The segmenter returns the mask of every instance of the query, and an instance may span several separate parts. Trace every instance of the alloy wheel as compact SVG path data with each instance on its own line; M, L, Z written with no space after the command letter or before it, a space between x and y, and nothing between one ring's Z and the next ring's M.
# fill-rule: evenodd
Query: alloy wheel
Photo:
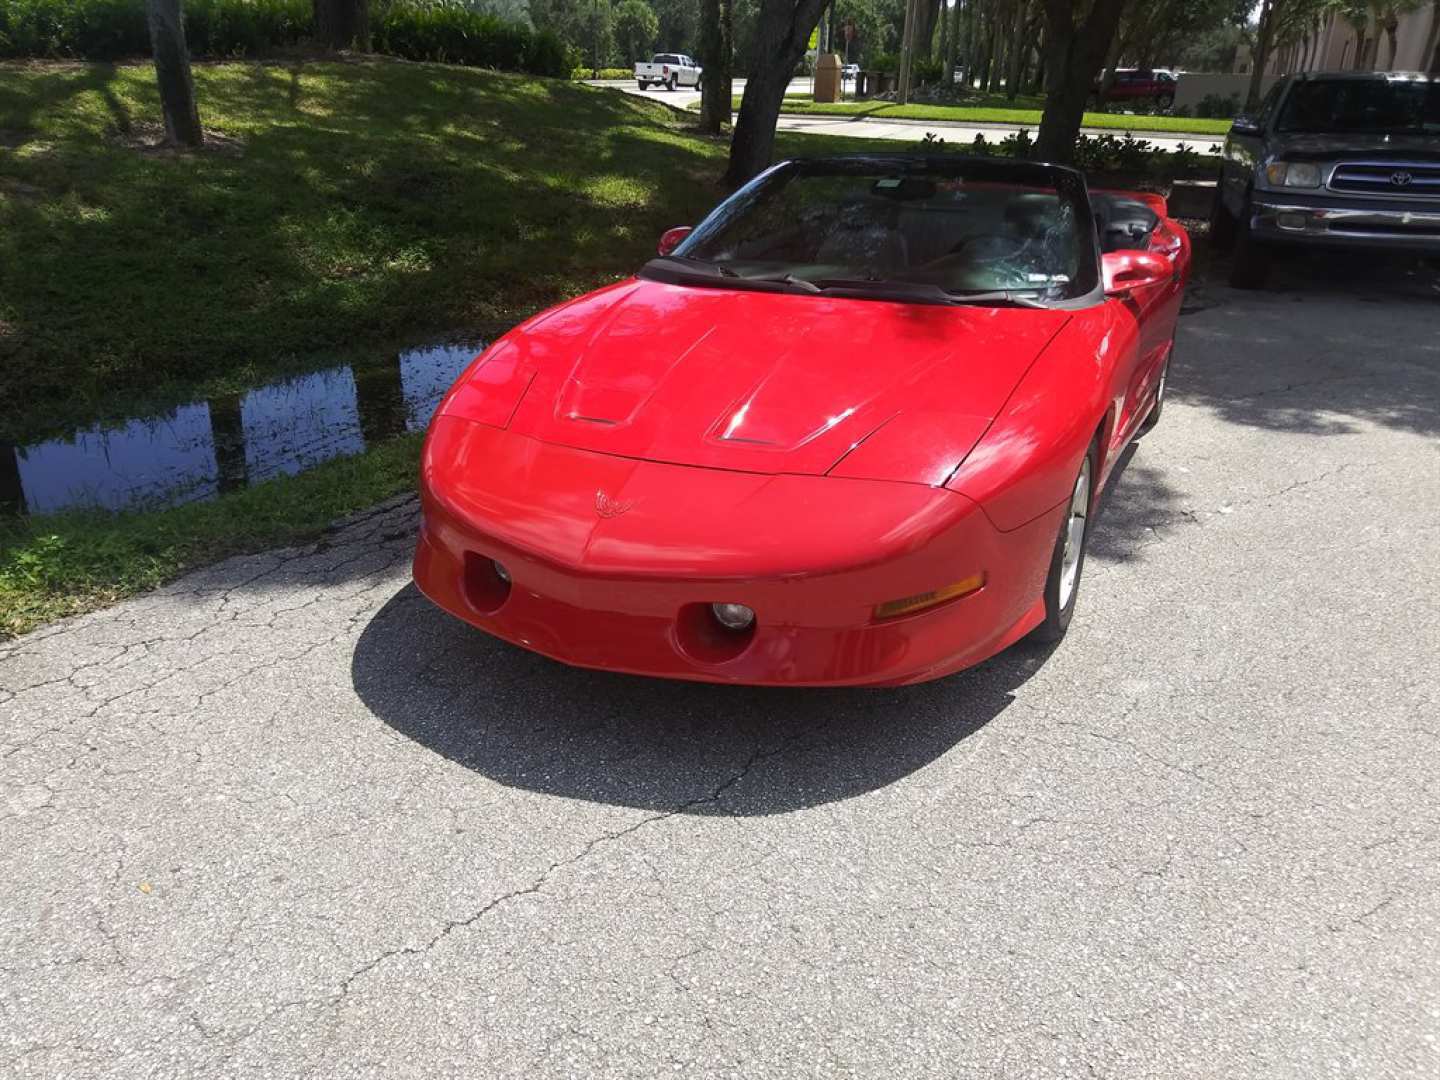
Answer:
M1062 555L1059 595L1059 603L1062 610L1070 605L1076 588L1090 505L1091 477L1091 462L1087 454L1077 479L1068 510L1064 547Z

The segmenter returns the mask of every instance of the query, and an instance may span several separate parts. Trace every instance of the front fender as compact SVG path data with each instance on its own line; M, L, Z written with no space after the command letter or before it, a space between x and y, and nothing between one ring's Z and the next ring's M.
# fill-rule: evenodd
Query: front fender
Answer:
M1107 302L1080 313L1052 340L1012 393L990 427L945 486L980 504L998 530L1011 531L1037 518L1069 497L1082 458L1109 411L1115 379L1116 358L1137 347L1137 324L1118 304Z

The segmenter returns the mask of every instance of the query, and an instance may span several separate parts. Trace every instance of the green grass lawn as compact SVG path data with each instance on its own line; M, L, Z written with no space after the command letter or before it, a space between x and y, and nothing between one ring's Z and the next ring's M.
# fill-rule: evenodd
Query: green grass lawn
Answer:
M666 226L693 218L715 201L723 147L685 133L673 112L657 104L580 85L450 66L371 60L345 63L204 64L195 71L202 122L221 137L199 154L150 150L160 116L150 66L0 64L0 441L22 442L76 424L139 412L149 405L246 387L275 372L316 366L452 330L506 323L634 268Z
M356 456L333 460L294 476L284 476L216 499L163 510L114 514L94 510L15 519L0 517L0 640L23 633L46 621L95 608L164 583L189 568L239 553L312 540L334 520L414 488L420 445L419 436L404 436Z
M903 106L887 102L870 101L819 103L800 97L787 96L781 110L786 113L864 117L878 119L908 119L973 123L1040 124L1041 108L1014 107L1009 105L949 106L914 104ZM1086 128L1144 132L1168 132L1214 136L1228 133L1230 120L1086 112L1082 123ZM740 98L735 97L735 107L739 108Z

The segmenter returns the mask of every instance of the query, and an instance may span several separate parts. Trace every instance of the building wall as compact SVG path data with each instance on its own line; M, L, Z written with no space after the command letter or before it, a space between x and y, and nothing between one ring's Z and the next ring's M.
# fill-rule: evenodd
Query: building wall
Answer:
M1272 52L1267 64L1267 73L1277 75L1302 71L1381 70L1440 72L1440 49L1431 44L1432 29L1440 18L1440 6L1433 1L1401 16L1397 24L1395 56L1391 57L1389 37L1371 16L1364 28L1358 28L1337 14L1329 15L1318 31L1302 41ZM1357 65L1357 53L1362 54Z
M1223 97L1237 96L1243 106L1250 85L1250 74L1228 74L1184 73L1179 76L1174 103L1176 109L1184 107L1192 111L1205 96L1213 94ZM1268 74L1262 77L1262 96L1277 79L1277 75Z

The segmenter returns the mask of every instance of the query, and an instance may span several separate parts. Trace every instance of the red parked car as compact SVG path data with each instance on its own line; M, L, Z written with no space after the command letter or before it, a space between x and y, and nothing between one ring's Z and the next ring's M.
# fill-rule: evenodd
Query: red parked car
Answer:
M1030 633L1058 640L1072 620L1093 512L1122 449L1158 419L1191 246L1157 195L1089 193L1078 171L1032 163L948 157L859 156L787 162L770 169L717 207L696 229L672 229L637 276L542 313L495 342L456 382L431 422L422 463L423 523L413 570L420 589L445 610L498 637L572 664L656 676L750 684L898 684L932 679L976 663Z
M1121 103L1134 103L1141 102L1153 104L1156 109L1167 110L1173 105L1178 81L1174 74L1167 71L1157 71L1149 69L1116 69L1114 80L1108 92L1102 94L1101 84L1097 83L1091 95L1091 105L1096 108L1108 102Z

